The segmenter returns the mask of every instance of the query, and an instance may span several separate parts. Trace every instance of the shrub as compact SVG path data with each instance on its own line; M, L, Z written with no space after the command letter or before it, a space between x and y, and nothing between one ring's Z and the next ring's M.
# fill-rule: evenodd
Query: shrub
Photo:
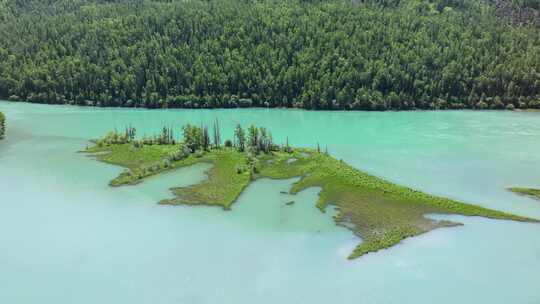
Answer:
M529 107L532 108L536 109L540 109L540 99L536 99L538 100L533 100L529 102Z
M190 152L188 148L184 147L181 147L180 149L175 152L170 153L169 158L170 160L174 161L178 161L184 159L189 156Z
M200 158L204 156L204 152L201 150L197 150L195 153L195 157Z
M5 135L5 128L6 130L5 123L5 116L1 111L0 114L0 139L2 139Z
M479 102L474 106L478 109L487 109L488 107L487 103L486 103L482 101Z

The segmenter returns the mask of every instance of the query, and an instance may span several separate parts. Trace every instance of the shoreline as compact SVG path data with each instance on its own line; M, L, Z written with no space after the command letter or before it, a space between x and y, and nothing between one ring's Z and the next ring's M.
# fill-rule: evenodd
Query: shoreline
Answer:
M421 108L399 109L388 109L384 110L376 109L316 109L297 107L285 107L277 106L267 107L261 106L239 107L153 107L146 107L110 106L84 105L79 104L59 103L46 103L26 101L19 101L4 99L0 99L0 103L4 102L14 104L25 104L49 106L60 106L78 108L113 110L128 109L137 110L150 110L154 111L163 110L237 110L242 109L265 110L284 110L297 111L320 112L373 112L377 113L392 112L420 112L443 111L462 111L485 112L540 112L540 108L516 108L511 110L503 108L497 109L459 108Z

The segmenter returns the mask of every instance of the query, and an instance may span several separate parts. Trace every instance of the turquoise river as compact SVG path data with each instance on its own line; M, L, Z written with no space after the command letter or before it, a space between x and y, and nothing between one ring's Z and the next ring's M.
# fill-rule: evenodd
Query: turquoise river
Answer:
M198 165L152 178L137 186L110 188L106 183L122 169L98 162L76 151L85 148L89 139L99 137L109 130L133 124L141 135L157 132L163 124L178 127L185 123L210 123L217 117L225 130L223 137L231 137L235 123L261 125L271 128L275 141L284 142L287 136L291 145L313 147L318 142L335 156L363 170L397 183L435 194L540 219L540 202L510 193L508 186L540 187L540 112L475 112L471 111L417 112L316 112L276 109L180 110L102 109L0 102L0 108L7 116L7 138L0 142L0 303L168 303L204 304L209 303L440 303L540 303L540 225L454 216L448 217L466 224L460 227L440 229L405 241L394 247L350 261L345 258L359 241L349 230L334 225L330 213L322 214L314 206L318 189L308 189L295 196L279 193L288 189L294 180L259 180L249 186L229 213L212 207L159 206L155 202L169 196L168 187L191 184L204 178L205 165ZM291 206L284 204L291 200L297 202Z

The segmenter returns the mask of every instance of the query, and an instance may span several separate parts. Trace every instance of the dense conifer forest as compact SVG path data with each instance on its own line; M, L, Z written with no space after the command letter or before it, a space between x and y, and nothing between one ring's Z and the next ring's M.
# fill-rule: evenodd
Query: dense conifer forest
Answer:
M107 106L212 108L217 107L294 107L310 109L399 110L416 109L489 109L540 108L540 31L535 18L517 23L497 13L499 2L509 2L511 10L522 9L535 13L538 8L536 1L444 0L287 1L218 0L214 1L86 0L0 0L0 99L48 103Z

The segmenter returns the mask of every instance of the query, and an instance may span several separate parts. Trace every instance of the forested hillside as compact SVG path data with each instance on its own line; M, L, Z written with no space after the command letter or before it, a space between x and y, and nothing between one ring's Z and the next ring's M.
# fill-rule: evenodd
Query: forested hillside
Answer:
M540 108L540 29L532 22L515 23L499 14L493 0L409 0L321 1L254 1L250 0L184 1L120 0L116 1L64 0L0 0L0 99L101 106L180 107L222 107L277 106L313 109L354 109L371 110L489 108ZM529 5L536 2L516 0L516 5Z

